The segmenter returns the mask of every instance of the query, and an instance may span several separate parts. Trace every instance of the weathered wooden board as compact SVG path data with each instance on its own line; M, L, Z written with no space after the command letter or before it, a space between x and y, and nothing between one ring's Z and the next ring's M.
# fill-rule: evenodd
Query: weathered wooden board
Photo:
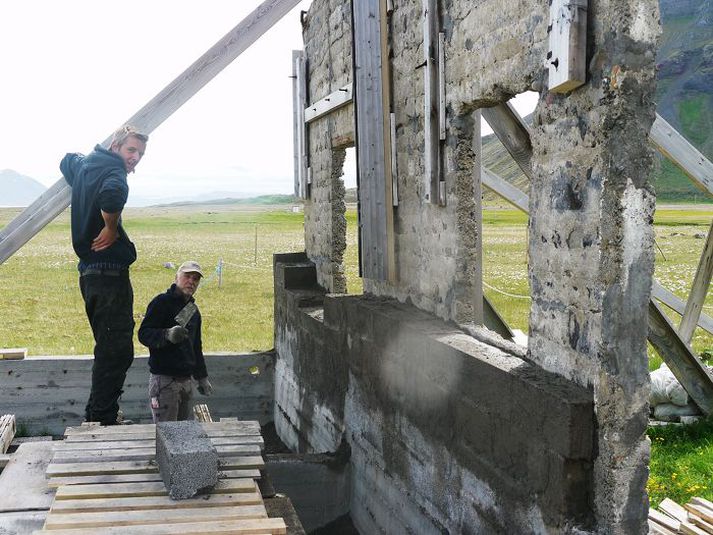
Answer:
M112 474L105 474L85 476L62 476L52 477L47 479L47 485L51 488L57 488L63 485L96 484L143 482L152 482L163 481L159 472L152 473ZM226 479L242 478L247 479L259 479L261 474L259 469L240 469L236 470L220 470L219 477Z
M678 329L679 335L683 341L690 344L696 326L702 312L702 308L710 286L711 278L713 274L713 222L709 228L705 245L702 252L683 315Z
M69 512L55 513L51 512L47 517L44 528L46 530L77 528L149 525L162 524L162 525L181 524L188 522L227 520L249 518L268 518L263 504L257 505L244 505L218 506L210 508L192 508L164 510L127 510L119 512L91 512L73 513ZM181 526L176 526L178 532Z
M46 472L48 477L75 476L110 474L152 473L158 471L158 466L155 462L147 461L116 461L112 462L96 462L62 463L52 462L47 468ZM260 469L264 467L264 462L261 456L246 456L242 457L227 457L220 459L221 469L229 470L236 469Z
M103 450L118 449L127 449L125 450L148 448L155 448L155 438L144 438L133 440L110 440L103 437L97 437L97 440L71 441L67 439L55 444L55 451L84 450L92 450L99 449ZM237 435L239 436L219 437L209 437L212 444L218 448L219 446L246 445L257 445L262 449L264 446L264 441L262 437L258 435ZM144 433L137 436L144 436Z
M179 534L184 535L238 535L242 534L259 535L267 534L272 535L283 535L287 533L286 523L280 518L265 518L263 519L247 519L207 522L194 522L181 524ZM147 526L133 526L129 529L125 526L97 528L55 529L49 531L35 531L32 535L46 535L50 533L54 535L176 535L178 528L174 525L149 525Z
M27 348L9 348L7 349L0 349L0 360L20 360L24 359L27 355Z
M584 84L586 79L587 60L586 56L587 50L586 44L588 0L550 0L550 16L548 28L549 34L549 49L547 55L547 64L549 73L548 90L557 93L567 93Z
M167 492L163 482L155 482L137 483L130 483L91 484L83 485L71 485L60 487L57 491L55 500L74 499L99 498L135 497L150 496L166 496ZM239 492L257 492L257 485L254 480L244 479L220 479L212 490L212 494L229 494Z
M12 458L0 475L0 512L49 509L53 498L54 492L47 484L45 473L52 452L52 442L31 442L21 444L13 454Z
M174 500L167 496L126 497L114 498L99 498L63 500L54 500L50 511L54 513L106 512L130 510L155 510L193 508L208 508L247 505L258 505L263 503L262 497L258 492L244 493L205 495L183 500Z
M353 98L352 93L352 84L350 83L342 87L323 98L311 104L304 109L304 122L309 123L326 115L352 102Z
M147 432L153 432L155 437L155 424L135 424L137 425L119 426L101 426L97 427L89 426L68 427L65 432L66 437L74 435L90 435L96 437L110 437L115 435L134 434L143 434ZM260 426L258 422L254 421L238 421L232 422L201 422L201 426L209 436L219 436L242 435L249 434L253 435L260 434Z
M685 302L679 298L674 294L662 286L658 281L654 279L652 285L652 298L657 299L673 310L682 315L685 310ZM698 320L698 326L710 333L713 334L713 318L705 314L701 314Z
M149 448L118 450L81 450L55 451L52 460L55 463L80 462L95 462L104 461L108 462L119 461L131 461L150 460L155 459L156 455L155 445L153 448ZM241 445L239 446L222 446L216 448L219 458L248 455L253 456L261 455L261 448L256 445Z

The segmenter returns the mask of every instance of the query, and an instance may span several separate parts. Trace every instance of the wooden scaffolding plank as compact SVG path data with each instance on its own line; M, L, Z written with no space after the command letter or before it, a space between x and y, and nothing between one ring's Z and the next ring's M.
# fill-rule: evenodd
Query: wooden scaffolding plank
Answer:
M62 463L52 462L48 467L46 472L48 477L75 476L110 474L151 473L159 471L156 462L146 461L116 461L114 462L96 462ZM264 468L264 462L262 456L245 456L243 457L225 457L220 460L221 468L226 470L241 469Z
M135 425L117 426L96 426L98 427L87 426L67 427L65 431L65 436L76 435L101 435L108 436L126 434L139 434L147 432L153 432L155 438L155 424L133 424ZM241 435L242 434L260 434L260 424L256 421L230 421L226 422L201 422L201 426L206 433L210 436L228 436L231 434Z
M678 329L679 335L683 341L690 344L698 321L702 312L702 308L710 286L711 276L713 273L713 221L708 232L707 238L702 252L683 315Z
M132 449L151 448L155 448L155 440L153 437L149 438L141 438L134 440L110 440L114 437L98 437L94 440L78 441L61 440L55 442L55 451L84 450ZM209 437L212 444L217 448L221 446L256 445L264 449L264 439L259 435L240 435L231 437Z
M174 500L167 496L124 497L116 498L95 498L85 499L55 500L51 506L50 513L56 513L105 512L132 510L136 511L143 510L155 510L193 508L210 508L226 506L257 505L264 503L262 497L257 491L252 493L235 493L231 494L201 495L193 498L181 500Z
M656 114L656 118L650 131L649 140L658 150L676 165L692 180L694 184L709 195L713 195L713 164L665 120L660 115Z
M129 461L148 460L155 459L156 455L155 445L153 448L138 448L99 450L77 450L55 451L52 461L56 463L78 462L121 461ZM219 458L238 456L257 456L261 454L261 448L257 445L240 445L236 446L222 446L216 447Z
M689 346L680 339L674 327L657 304L652 299L649 303L649 330L648 339L667 364L678 380L701 410L707 415L713 411L713 379L705 367L691 350Z
M47 481L47 486L51 488L57 488L63 485L98 484L139 482L152 482L163 481L159 471L148 473L118 474L105 474L82 476L84 475L62 476L51 477ZM248 479L258 479L262 477L259 469L238 469L236 470L221 470L218 476L222 479L235 479L239 478Z
M135 126L142 132L149 133L161 124L294 7L298 4L300 0L265 0L235 27L152 99L126 122ZM50 188L50 193L23 211L5 228L0 232L0 265L6 260L58 215L69 205L71 198L71 188L62 178ZM110 138L103 142L103 146L108 147Z
M286 535L287 531L286 524L282 518L265 518L261 519L245 519L235 520L185 523L180 525L180 535L238 535L242 534L259 535L265 534L276 535ZM60 529L36 531L32 535L171 535L176 535L177 529L175 525L148 525L146 526L90 528Z
M163 481L158 482L94 484L61 486L57 491L55 500L74 499L99 498L135 497L150 496L166 496L167 492ZM253 493L257 491L257 484L251 479L219 479L217 485L210 491L214 494L227 494L239 492Z
M44 528L46 530L97 527L127 526L166 524L182 524L187 522L214 521L253 518L268 518L264 505L244 505L220 506L209 508L198 508L146 510L128 510L117 512L90 512L74 513L64 512L60 514L50 512L46 519ZM176 526L178 532L181 526Z

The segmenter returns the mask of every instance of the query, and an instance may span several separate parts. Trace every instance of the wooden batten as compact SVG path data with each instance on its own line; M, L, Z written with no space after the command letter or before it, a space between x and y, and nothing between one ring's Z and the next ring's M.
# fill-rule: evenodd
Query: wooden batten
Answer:
M682 318L678 330L679 334L683 341L690 344L695 328L698 323L707 294L710 286L711 278L713 274L713 221L708 232L706 242L704 246Z
M329 114L352 102L352 84L350 83L329 94L325 97L310 105L304 109L304 122L309 123L328 114Z
M16 424L15 415L8 415L0 416L0 454L5 454L11 444L16 432Z
M9 348L7 349L0 349L0 360L21 360L26 358L28 352L27 348Z
M586 44L588 0L550 0L550 20L548 28L549 36L549 48L546 61L549 73L548 90L557 93L568 93L584 84L586 80Z

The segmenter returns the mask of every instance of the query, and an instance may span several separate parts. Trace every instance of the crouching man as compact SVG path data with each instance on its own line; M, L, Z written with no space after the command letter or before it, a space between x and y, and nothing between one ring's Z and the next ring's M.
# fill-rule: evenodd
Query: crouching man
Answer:
M198 389L200 393L207 396L211 395L213 389L209 381L202 349L201 332L201 316L193 298L203 274L198 262L188 261L179 266L174 284L164 293L158 295L150 303L138 332L139 341L150 349L149 365L150 369L149 398L154 422L166 421L187 420L191 415L191 401L193 390L193 379L198 380Z

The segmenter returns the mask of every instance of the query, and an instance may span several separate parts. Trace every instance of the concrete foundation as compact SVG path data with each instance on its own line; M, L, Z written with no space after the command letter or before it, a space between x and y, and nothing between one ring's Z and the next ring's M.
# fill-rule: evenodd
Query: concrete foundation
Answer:
M209 492L217 483L219 462L217 451L198 421L179 421L177 422L160 422L156 424L156 459L162 478L170 497L175 500L191 498L197 494Z

